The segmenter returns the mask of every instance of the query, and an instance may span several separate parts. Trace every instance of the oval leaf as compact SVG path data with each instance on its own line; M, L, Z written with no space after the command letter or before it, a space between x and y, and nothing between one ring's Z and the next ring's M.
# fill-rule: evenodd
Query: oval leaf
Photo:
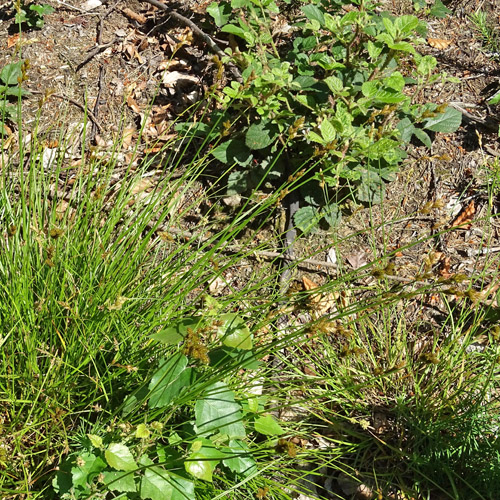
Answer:
M136 463L129 449L126 445L119 443L111 443L108 448L105 452L105 457L108 465L117 470L126 471L131 471L137 469Z
M252 349L253 344L251 334L249 329L245 322L241 317L234 313L228 313L220 316L220 320L222 324L218 329L218 333L222 338L222 342L225 346L242 349Z

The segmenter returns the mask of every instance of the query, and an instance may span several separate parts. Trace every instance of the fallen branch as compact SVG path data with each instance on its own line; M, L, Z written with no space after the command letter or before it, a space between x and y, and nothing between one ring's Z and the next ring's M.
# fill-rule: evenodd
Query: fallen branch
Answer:
M180 22L191 29L193 33L206 43L212 52L218 56L222 60L226 55L213 39L198 27L194 22L167 6L157 0L143 0L146 2L168 13L173 18ZM233 64L228 64L229 69L238 82L242 82L243 80L239 69Z

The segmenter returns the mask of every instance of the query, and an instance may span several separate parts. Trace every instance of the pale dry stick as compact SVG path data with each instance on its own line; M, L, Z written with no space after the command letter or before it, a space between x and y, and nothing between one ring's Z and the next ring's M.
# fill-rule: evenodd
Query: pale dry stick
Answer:
M194 22L157 0L142 0L168 13L172 17L191 29L195 35L201 39L207 44L211 51L217 55L222 60L226 55L219 46L215 43L213 39L198 27ZM238 68L233 64L228 64L230 71L238 82L243 82L242 76Z
M79 108L82 112L87 114L90 119L97 127L102 134L103 128L99 123L97 119L90 110L85 108L82 104L68 97L59 94L53 93L49 93L28 89L27 89L31 94L38 95L42 95L46 98L54 97L60 100L66 101L70 103Z
M484 127L489 130L493 131L498 132L498 128L499 124L482 118L477 117L473 115L466 110L459 104L463 103L449 102L449 106L461 112L464 117L468 120L478 124Z

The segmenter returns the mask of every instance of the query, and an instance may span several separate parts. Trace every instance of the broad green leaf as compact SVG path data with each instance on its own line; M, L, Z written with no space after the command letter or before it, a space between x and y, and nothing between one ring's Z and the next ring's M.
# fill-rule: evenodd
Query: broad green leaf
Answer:
M124 471L131 471L137 469L137 465L129 448L125 445L121 443L111 443L105 452L105 457L108 464L110 466L117 470Z
M421 58L417 65L417 72L422 75L429 75L435 68L437 64L437 62L436 58L432 56L426 55Z
M103 482L107 487L110 491L127 492L137 492L137 487L134 479L134 475L128 472L103 471Z
M172 498L174 489L169 474L163 467L157 466L150 466L144 469L144 475L141 479L140 486L140 498L144 500L148 499L155 500L171 500Z
M171 482L173 489L171 500L196 500L195 490L195 486L194 482L186 478L182 477L178 474L171 474Z
M429 12L430 15L439 18L443 18L452 13L452 11L445 6L442 2L441 0L435 0L435 2Z
M245 192L249 189L248 182L248 173L245 171L235 170L230 173L228 177L227 186L227 194L230 195L240 194Z
M276 126L270 123L266 123L262 120L257 123L253 124L248 128L245 139L245 143L248 148L252 150L257 150L265 148L272 144L276 139L278 131Z
M341 219L341 212L337 204L331 203L322 208L321 214L329 225L332 228L336 227L339 223Z
M243 29L240 27L236 26L232 24L226 24L228 25L224 25L221 29L221 31L229 33L240 37L244 39L245 40L247 40L247 32Z
M199 324L202 318L198 316L194 316L192 317L187 317L180 320L173 321L165 328L156 333L151 335L151 338L167 345L174 345L184 340L188 330L188 328L195 329Z
M317 209L311 206L305 206L300 208L294 215L294 223L297 228L305 234L309 233L312 229L317 227L319 220L320 222L321 217L318 213Z
M227 434L230 439L239 438L244 438L246 434L242 419L241 406L235 402L234 393L222 382L216 382L207 388L202 398L197 401L195 407L195 413L197 432L200 436L213 434L218 431L223 434Z
M388 77L383 80L384 86L388 87L397 91L401 91L404 87L405 86L405 82L404 78L400 72L396 71L391 74L392 75Z
M85 489L87 484L93 477L97 475L106 468L106 463L102 458L91 453L80 453L76 460L77 465L73 466L71 469L72 485L76 488L80 487Z
M274 418L272 415L264 415L266 416L261 416L256 419L254 423L255 430L260 433L265 435L272 436L280 435L285 432Z
M216 448L212 442L206 439L198 439L191 445L191 452L185 462L185 468L188 473L199 479L207 481L212 481L212 473L215 468L226 455L224 452Z
M215 467L212 465L211 461L207 460L205 456L195 453L187 458L185 462L185 470L194 477L205 481L212 482L212 474Z
M163 361L158 371L154 374L148 387L151 393L148 404L149 408L160 408L166 406L178 396L183 388L191 386L193 379L193 372L191 368L187 368L188 358L181 353L177 353L170 357L167 361Z
M230 165L236 163L242 165L247 165L252 156L249 149L242 140L232 139L222 143L212 150L211 153L216 159L222 163Z
M320 128L322 136L323 139L325 143L329 143L335 140L336 136L336 133L335 128L325 117L321 123Z
M318 134L312 131L308 133L307 138L308 140L321 144L325 144L325 140Z
M317 83L317 81L314 77L306 75L300 75L292 81L291 86L293 89L304 90L309 89Z
M150 437L151 433L147 427L146 424L142 423L137 426L135 434L135 437L139 439L145 439L149 437Z
M302 11L310 21L314 21L318 22L320 26L324 26L325 24L325 20L323 12L316 5L312 4L309 4L302 7L301 8Z
M97 435L91 434L87 434L87 436L89 439L93 447L100 449L103 448L103 442L102 437Z
M414 46L407 42L401 41L402 42L393 43L389 43L388 45L390 49L406 52L413 53L411 54L415 53L415 51Z
M220 27L228 22L231 15L232 10L230 5L226 2L212 2L207 8L206 10L214 19L217 26Z
M256 463L250 452L248 447L245 442L238 440L231 440L228 447L223 449L230 458L226 458L221 462L233 472L245 476L253 475L257 470Z
M22 69L23 61L17 61L17 62L6 64L2 69L0 73L0 78L5 85L18 85L18 78L22 76Z
M326 83L333 94L337 94L343 91L343 83L341 79L337 77L333 76L329 76L323 80L325 84Z
M387 17L383 17L382 21L387 32L393 40L397 37L397 33L396 28L392 20Z
M462 119L462 113L454 108L450 107L447 107L444 113L440 114L435 117L427 119L424 123L424 128L432 131L446 133L451 133L455 131L460 127Z
M252 349L253 344L250 331L245 321L241 317L234 313L227 313L220 316L219 319L222 323L218 328L218 335L222 338L222 342L225 346L247 350Z
M383 47L381 44L377 44L371 41L367 41L367 47L368 53L370 57L373 61L377 60L381 53L383 49Z
M426 147L431 148L432 144L432 142L428 134L423 130L419 128L415 128L414 131L415 136L423 143Z
M418 27L419 21L417 17L409 15L402 15L404 16L397 17L394 22L395 28L403 35L408 35L412 34L414 30Z
M362 173L360 186L359 184L356 194L357 199L363 202L375 204L381 203L383 199L385 191L385 185L383 180L374 172L365 172Z
M397 125L396 127L399 131L400 132L401 138L405 143L408 143L411 139L412 135L414 134L415 128L413 124L410 120L410 119L406 117L400 121Z

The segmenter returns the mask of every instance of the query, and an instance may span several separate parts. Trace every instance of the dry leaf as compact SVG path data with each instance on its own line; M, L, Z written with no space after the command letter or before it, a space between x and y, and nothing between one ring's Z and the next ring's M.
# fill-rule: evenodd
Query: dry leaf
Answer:
M317 294L311 294L309 297L310 306L312 310L313 317L317 319L321 317L331 310L336 310L337 305L336 296L332 293L319 293ZM308 291L318 288L317 284L305 276L302 278L304 289Z
M427 41L430 46L439 50L443 50L447 48L452 42L452 40L443 39L429 38L428 37Z
M127 99L127 105L135 112L139 114L140 114L141 111L137 103L134 98L130 95Z
M347 255L346 258L347 261L355 270L366 265L368 263L365 252L361 251L358 251L358 252Z
M186 73L182 73L177 71L171 71L164 74L162 83L166 87L172 88L176 86L185 86L189 84L198 83L199 79L195 77Z
M472 200L469 204L460 214L455 220L450 227L456 227L471 223L475 214L476 210L474 200Z
M136 131L134 127L128 127L124 129L123 134L122 149L126 150L130 147L132 139Z
M17 33L16 34L9 36L7 40L7 48L11 48L11 47L15 46L19 39L20 35L21 34Z

